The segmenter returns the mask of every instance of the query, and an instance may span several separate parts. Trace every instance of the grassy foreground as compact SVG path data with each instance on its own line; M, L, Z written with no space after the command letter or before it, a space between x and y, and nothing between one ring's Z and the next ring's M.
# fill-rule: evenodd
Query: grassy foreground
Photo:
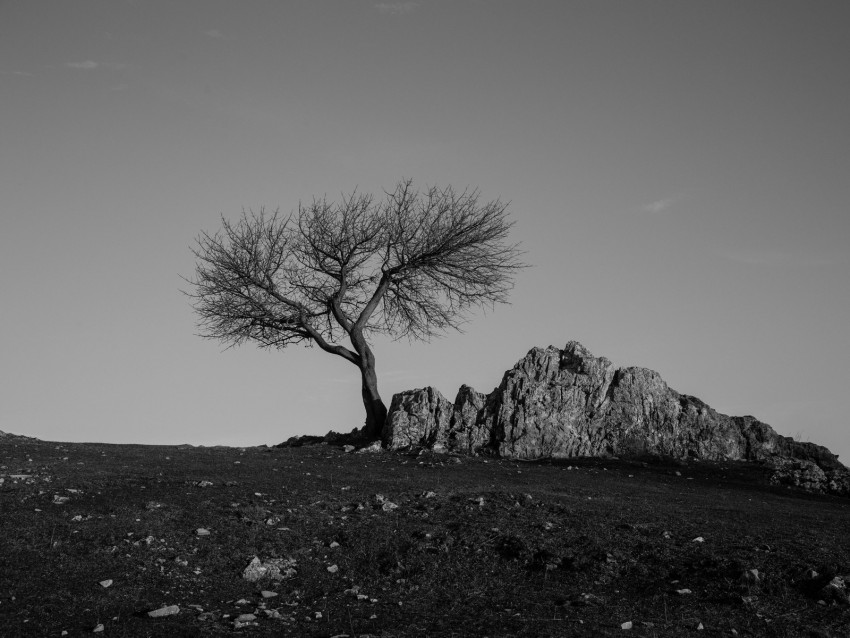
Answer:
M850 608L823 588L834 576L850 576L850 500L770 487L761 467L738 463L671 463L604 460L526 463L431 454L346 453L339 446L317 445L294 448L224 448L54 443L8 437L0 439L0 633L6 636L180 636L246 635L347 637L386 636L850 636ZM284 559L281 579L245 580L244 571L253 559ZM176 605L180 612L153 619L148 612Z

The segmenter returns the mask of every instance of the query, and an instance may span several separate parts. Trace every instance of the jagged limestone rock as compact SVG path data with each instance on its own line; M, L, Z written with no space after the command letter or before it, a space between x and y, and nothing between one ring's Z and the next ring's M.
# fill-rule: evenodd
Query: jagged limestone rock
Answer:
M493 411L488 396L473 389L466 385L462 385L455 400L447 438L447 445L452 450L468 454L475 454L490 447L493 418Z
M455 407L437 390L431 387L401 393L394 395L383 434L384 444L393 449L415 446L445 446L447 435Z
M483 453L524 459L611 455L626 456L653 454L682 458L746 460L771 462L776 459L797 459L818 468L824 475L801 484L839 493L850 493L850 473L827 448L809 443L801 443L777 434L771 427L750 416L732 417L719 413L697 398L671 390L657 372L640 367L617 368L605 357L595 357L579 343L570 341L563 350L553 347L533 349L504 375L500 385L487 396L463 385L453 404L432 387L394 395L384 434L385 446L395 449L419 446L442 448L465 454Z

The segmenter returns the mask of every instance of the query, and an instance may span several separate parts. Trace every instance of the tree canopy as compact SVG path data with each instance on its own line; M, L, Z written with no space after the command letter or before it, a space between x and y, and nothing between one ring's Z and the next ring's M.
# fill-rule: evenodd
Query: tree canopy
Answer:
M317 198L290 214L244 211L235 223L222 218L222 228L213 235L202 231L193 250L196 260L195 278L189 280L201 336L235 346L250 341L262 347L280 349L294 343L309 342L356 365L361 370L368 435L379 436L387 413L378 393L373 354L368 342L376 333L422 341L451 329L459 329L470 308L505 303L516 271L524 266L518 245L507 241L512 224L507 218L507 205L499 200L482 202L478 190L456 191L451 187L416 190L410 180L403 180L381 198L354 191L336 203Z

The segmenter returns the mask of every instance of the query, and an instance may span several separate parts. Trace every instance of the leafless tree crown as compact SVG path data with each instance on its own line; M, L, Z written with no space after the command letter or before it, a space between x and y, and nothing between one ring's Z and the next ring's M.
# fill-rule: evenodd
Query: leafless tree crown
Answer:
M235 224L223 219L223 228L215 234L201 233L193 250L197 260L192 295L202 335L233 345L249 340L270 348L281 348L293 342L310 341L357 364L357 341L372 333L385 333L397 338L424 339L460 326L469 308L506 302L515 271L522 267L518 245L507 241L512 224L506 217L507 204L497 200L482 203L477 189L456 193L451 187L417 191L410 180L403 180L381 199L355 192L335 203L316 199L291 215L245 212ZM334 344L344 335L351 337L356 352Z

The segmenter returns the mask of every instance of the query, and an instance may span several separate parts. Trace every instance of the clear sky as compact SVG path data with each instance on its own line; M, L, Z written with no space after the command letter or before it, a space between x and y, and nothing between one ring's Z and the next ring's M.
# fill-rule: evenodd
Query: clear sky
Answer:
M195 321L179 276L194 272L190 246L200 230L216 231L221 217L264 206L289 212L314 195L389 189L403 176L425 184L479 187L484 199L506 199L531 268L518 276L510 305L473 316L464 331L423 345L384 340L374 343L382 395L433 384L452 400L462 382L487 393L529 348L576 341L619 364L657 369L673 389L697 396L727 415L753 414L784 434L818 442L850 460L847 396L850 374L850 2L813 1L422 0L410 2L364 0L256 1L6 1L0 11L0 429L50 440L251 445L363 425L357 369L314 348L267 352L248 346L228 351L195 335Z

